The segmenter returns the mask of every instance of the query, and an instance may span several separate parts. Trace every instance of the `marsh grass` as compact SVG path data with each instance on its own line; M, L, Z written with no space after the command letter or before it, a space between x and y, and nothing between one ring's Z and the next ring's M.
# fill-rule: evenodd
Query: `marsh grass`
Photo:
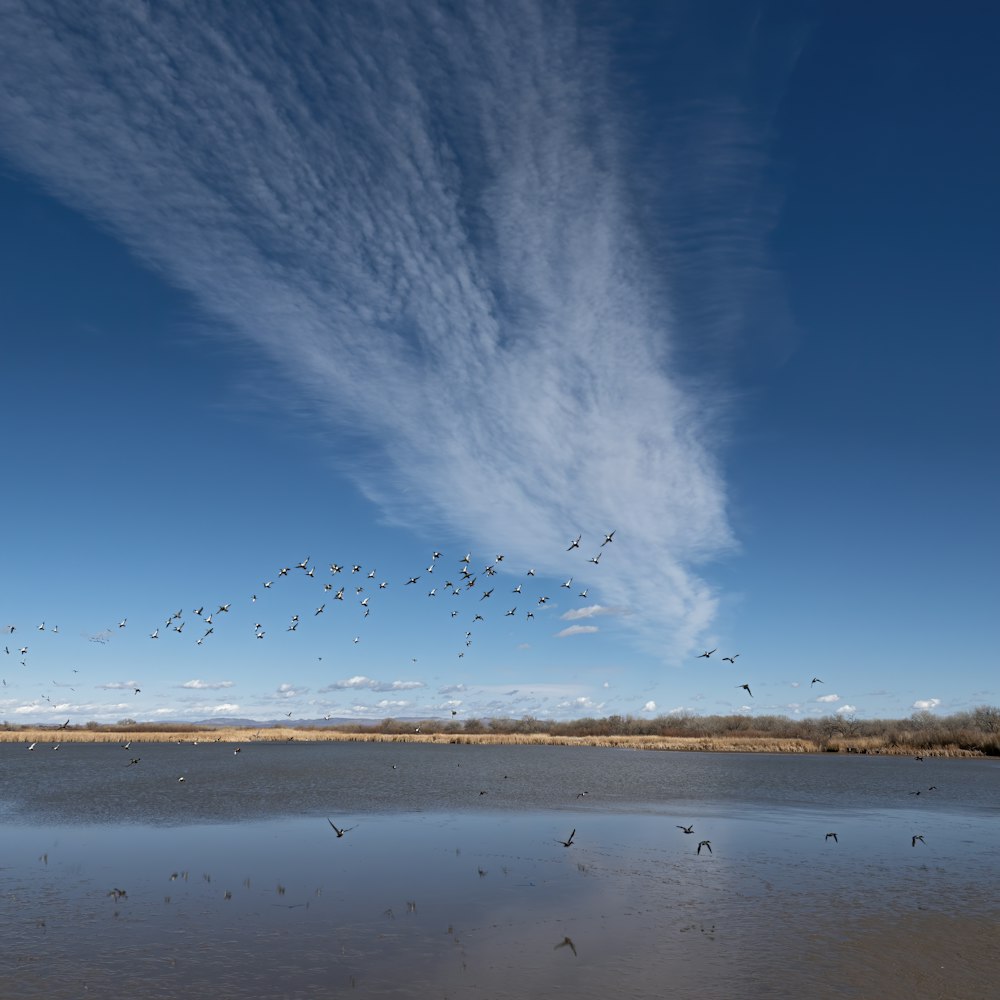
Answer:
M229 728L180 723L140 723L127 718L114 725L91 722L66 728L18 725L7 722L0 725L0 742L158 742L191 743L371 742L453 744L586 746L627 749L726 752L807 753L824 752L953 757L1000 756L1000 709L984 706L942 718L923 711L903 720L864 720L834 716L814 720L762 715L694 716L677 715L646 719L623 716L556 721L525 717L520 719L410 720L384 719L377 723L350 722Z
M966 749L953 744L930 749L914 745L885 745L873 738L831 740L824 743L803 739L745 736L687 737L641 736L562 736L542 733L493 734L346 732L331 728L279 727L257 729L221 728L166 730L105 730L26 727L19 729L0 730L0 742L76 743L137 744L145 743L226 744L330 742L414 743L476 745L544 745L615 748L626 750L707 752L813 753L822 752L863 753L905 755L922 753L931 756L961 757L982 755L981 751Z

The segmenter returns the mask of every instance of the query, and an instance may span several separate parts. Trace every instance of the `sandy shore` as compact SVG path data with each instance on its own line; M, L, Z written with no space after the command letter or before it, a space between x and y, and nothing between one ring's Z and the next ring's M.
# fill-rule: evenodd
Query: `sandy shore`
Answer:
M905 746L881 746L871 739L839 740L822 745L806 739L728 736L708 737L612 736L551 736L545 733L529 734L386 733L380 732L350 733L332 729L296 728L292 727L196 729L170 731L57 729L53 727L0 730L0 742L27 743L153 743L356 742L506 745L548 745L616 748L632 750L660 750L714 752L810 753L828 752L959 757L974 757L980 754L952 746L923 750Z

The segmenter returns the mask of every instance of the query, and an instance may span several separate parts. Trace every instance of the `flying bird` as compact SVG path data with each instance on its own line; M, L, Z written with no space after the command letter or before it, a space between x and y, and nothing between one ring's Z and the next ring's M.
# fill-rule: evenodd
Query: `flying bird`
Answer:
M556 841L559 843L568 848L573 844L576 831L574 828L566 841Z
M710 658L713 653L717 650L717 648L710 651L705 651L696 658Z
M602 547L608 543L612 542L617 529L616 529L611 532L606 534L604 540L601 544Z
M579 548L582 537L582 535L578 535L574 540L572 540L567 550L570 551L576 548Z
M753 697L750 689L749 684L742 684L737 687L741 689L745 689L750 697Z
M557 950L564 947L569 947L574 955L577 956L577 952L574 944L570 937L566 936L563 941L556 945L553 950Z
M328 817L328 822L332 829L335 831L337 838L343 837L345 833L353 829L354 828L338 828Z
M700 841L697 847L696 854L700 854L702 847L705 847L709 853L713 853L711 846L710 841L706 840Z
M833 832L825 834L825 840L829 840L831 837L835 842L838 842L838 838L837 833Z
M816 677L814 677L811 682L811 686L815 684L816 683L824 683L820 678Z
M677 828L681 829L685 834L693 834L694 830L693 829L693 825L688 826L678 825L677 824Z
M735 659L741 655L738 653L732 656L728 657L724 657L721 659L725 662L730 662L731 664L735 664Z
M911 842L911 846L915 847L917 842L925 843L923 835L914 835Z

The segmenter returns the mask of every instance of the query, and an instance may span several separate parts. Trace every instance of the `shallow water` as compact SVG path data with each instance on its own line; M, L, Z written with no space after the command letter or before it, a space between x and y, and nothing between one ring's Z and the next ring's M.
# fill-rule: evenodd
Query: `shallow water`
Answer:
M1000 934L1000 765L992 761L638 752L589 748L338 744L225 746L133 743L132 747L64 744L58 752L0 744L0 814L4 821L0 877L0 996L249 997L377 996L382 997L658 997L968 997L989 995ZM338 839L326 818L352 829ZM577 830L571 848L558 843Z

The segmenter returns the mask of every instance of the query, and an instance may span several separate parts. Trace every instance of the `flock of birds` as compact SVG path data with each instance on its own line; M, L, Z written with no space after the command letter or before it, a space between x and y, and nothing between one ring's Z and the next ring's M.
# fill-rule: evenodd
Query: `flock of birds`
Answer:
M317 605L293 612L287 620L277 625L267 625L260 619L253 624L253 638L263 641L274 630L295 633L305 621L330 614L336 606L353 606L355 610L352 621L359 624L371 616L378 604L378 595L390 588L390 580L379 576L376 568L368 568L359 563L331 563L318 580L319 566L308 556L296 563L279 567L273 577L263 580L259 589L250 595L249 603L256 608L279 582L294 575L317 581ZM472 551L466 553L453 570L441 572L442 552L434 550L429 563L422 571L410 573L402 583L402 587L427 585L426 598L460 598L464 595L478 596L475 611L450 608L450 618L466 626L463 637L464 647L457 654L461 658L473 642L475 625L486 620L488 611L483 602L489 600L489 608L500 602L499 579L505 556L501 552L477 570L472 567ZM170 613L147 634L150 640L195 634L194 643L200 646L211 639L233 608L232 600L199 605L186 614L183 607ZM530 567L510 591L512 604L503 607L503 617L521 617L530 622L553 598L542 589L530 594L528 588L537 571ZM92 642L107 643L112 635L129 627L129 618L123 617L113 626L89 637ZM596 553L587 560L587 565L600 566L605 547L614 541L616 529L604 534ZM570 540L567 552L581 549L582 534ZM58 634L59 626L48 626L42 621L36 631ZM574 576L559 584L559 589L574 590ZM22 658L28 657L30 645L15 647ZM589 599L589 588L585 587L576 593L577 599ZM16 625L6 625L7 635L17 632ZM352 643L361 643L361 633L353 634ZM8 656L12 650L5 645Z
M273 577L264 579L258 589L250 594L249 603L255 609L264 607L264 599L282 580L294 576L317 581L317 604L295 612L277 626L265 625L263 613L253 624L253 637L260 641L277 629L294 635L305 622L329 615L337 607L354 606L352 622L363 623L379 605L379 595L390 588L390 582L363 564L330 562L327 571L320 573L320 566L308 557L278 568ZM457 656L463 659L474 641L477 626L485 622L503 591L499 590L505 556L500 553L476 570L472 566L472 552L467 552L452 571L442 571L442 553L434 549L424 570L407 575L401 587L427 586L426 599L466 600L461 606L448 608L449 617L463 631ZM182 607L172 612L147 634L151 640L195 634L194 642L198 647L210 640L234 608L232 599L194 606L186 615ZM545 588L530 587L536 577L535 568L529 568L521 578L514 577L510 605L502 604L504 618L522 617L529 622L541 611L553 606ZM113 635L129 628L129 619L123 616L116 625L89 637L92 642L107 643ZM604 533L596 552L587 559L588 565L599 566L606 547L615 540L616 530ZM569 540L566 552L582 551L583 535L579 534ZM30 645L17 646L22 665L27 666ZM47 626L43 620L35 631L59 634L59 626ZM735 667L740 652L720 657L721 661ZM574 576L570 576L558 588L574 592ZM588 600L590 588L585 587L576 592L577 599ZM753 697L750 681L735 686ZM718 648L703 651L697 659L710 659ZM351 632L353 645L362 642L362 634ZM9 636L18 630L14 624L5 627ZM142 694L141 686L132 687L133 697ZM813 677L810 686L823 683L819 677ZM475 606L468 608L468 600L475 596ZM41 699L52 703L51 695L45 694ZM3 647L9 656L10 646Z

